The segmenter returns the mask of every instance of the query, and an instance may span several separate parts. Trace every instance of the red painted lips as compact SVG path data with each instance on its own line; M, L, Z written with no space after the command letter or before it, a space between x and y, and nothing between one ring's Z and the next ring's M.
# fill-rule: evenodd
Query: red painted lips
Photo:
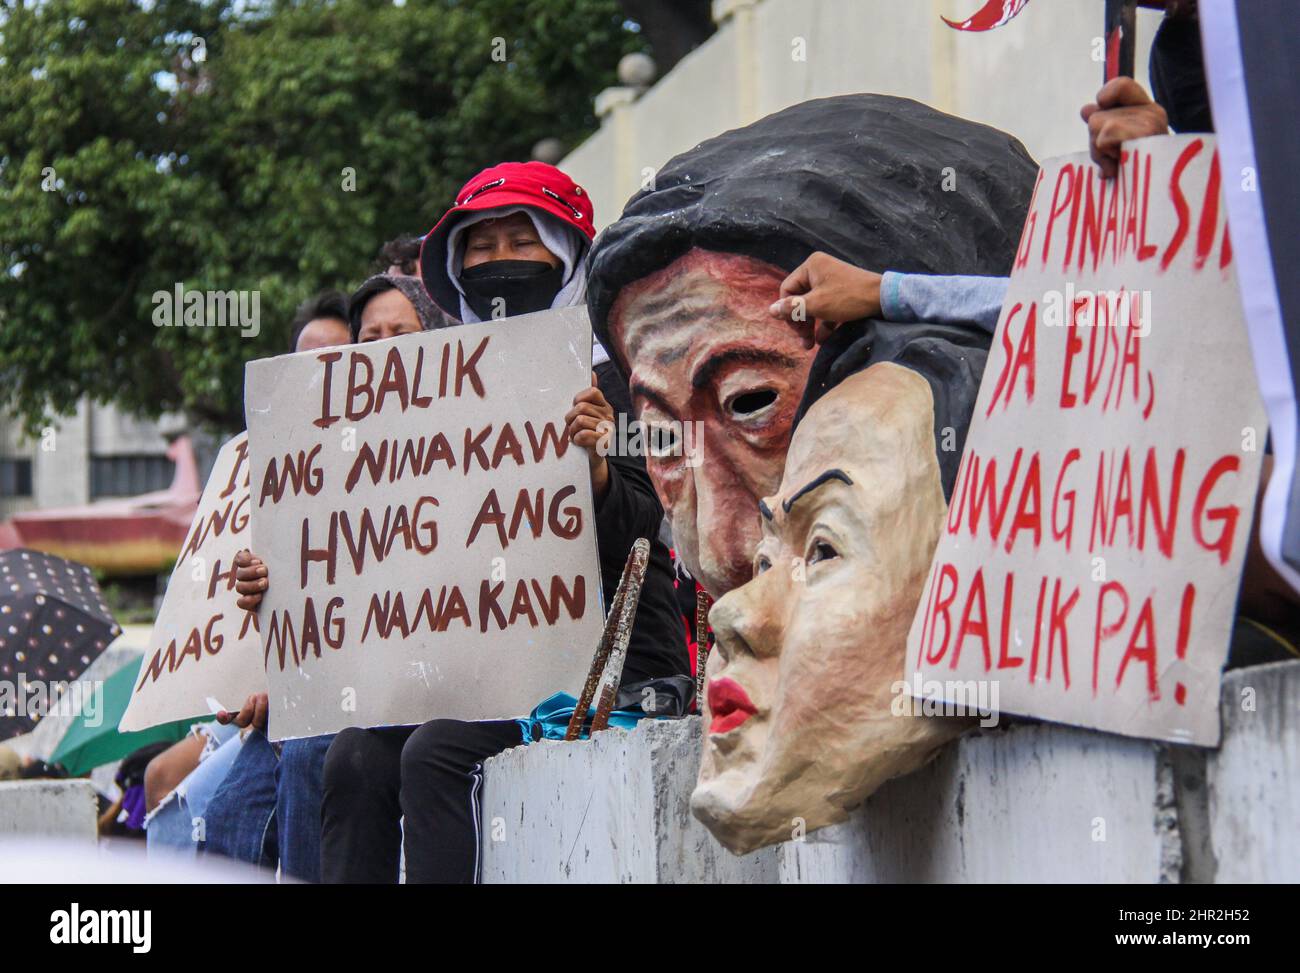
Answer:
M739 726L757 711L755 706L741 686L730 678L717 678L709 682L708 693L708 703L712 718L709 733L714 734L726 733Z

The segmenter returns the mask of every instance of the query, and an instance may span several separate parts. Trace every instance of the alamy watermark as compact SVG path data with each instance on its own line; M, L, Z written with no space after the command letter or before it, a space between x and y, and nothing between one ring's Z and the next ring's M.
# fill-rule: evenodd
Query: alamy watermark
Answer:
M1041 304L1041 320L1046 327L1062 327L1068 324L1081 328L1100 327L1130 327L1140 338L1150 334L1152 297L1150 290L1130 291L1124 288L1117 290L1076 290L1072 282L1067 282L1065 290L1045 290Z
M891 703L891 713L895 716L978 716L982 727L997 726L999 718L999 683L995 680L922 680L919 672L914 672L911 681L897 680L890 685L894 697Z
M104 717L103 685L101 681L83 680L71 682L38 680L29 681L24 672L19 672L16 681L0 679L0 716L42 719L51 715L73 717L83 715L88 728L96 728L102 725Z
M112 944L129 945L136 954L148 953L151 948L152 911L147 909L82 909L79 903L73 901L68 908L54 911L50 916L51 927L49 936L51 944Z
M602 439L597 447L598 455L644 457L660 459L681 458L687 467L699 467L703 460L703 423L695 421L658 420L647 423L639 419L629 420L625 413L619 412L616 427L610 429L610 435Z
M156 327L234 327L239 329L242 337L255 338L260 332L260 291L204 291L186 288L182 283L176 283L171 291L161 290L154 292L150 300L153 305L152 320Z

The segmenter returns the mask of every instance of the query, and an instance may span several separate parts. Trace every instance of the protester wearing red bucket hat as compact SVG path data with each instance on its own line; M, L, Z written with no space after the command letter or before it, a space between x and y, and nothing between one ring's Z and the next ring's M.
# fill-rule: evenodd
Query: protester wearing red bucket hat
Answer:
M480 825L477 799L482 783L482 761L502 750L528 742L549 729L530 719L469 722L433 718L419 727L349 728L338 734L327 753L323 777L321 875L325 882L394 882L398 879L399 855L404 847L407 883L476 881L479 871ZM487 169L469 181L423 243L419 264L425 287L441 307L466 324L585 304L585 265L594 231L592 205L583 189L553 166L533 162L504 164ZM610 604L628 553L637 537L651 538L651 553L628 648L618 706L657 716L684 715L695 690L675 599L671 558L658 535L664 515L641 456L596 449L602 422L618 427L617 413L632 411L628 386L594 340L592 386L579 391L565 420L565 436L588 452L595 503L595 524L605 604ZM591 652L591 646L574 646L574 652Z
M420 261L421 276L430 295L446 312L468 323L585 303L585 260L594 234L593 211L589 197L572 179L554 167L540 162L504 163L482 171L463 186L454 203L424 239Z

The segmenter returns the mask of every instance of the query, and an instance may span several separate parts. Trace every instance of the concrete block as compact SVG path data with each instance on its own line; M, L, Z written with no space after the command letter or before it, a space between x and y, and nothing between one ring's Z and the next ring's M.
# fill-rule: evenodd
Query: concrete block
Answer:
M689 799L699 765L699 718L669 721L644 721L631 731L610 728L591 740L572 743L544 741L507 751L485 762L481 808L484 840L482 874L483 882L688 883L759 883L776 881L776 852L772 848L744 857L731 856L689 813Z
M1221 699L1223 734L1220 749L1209 754L1206 767L1209 813L1209 842L1213 857L1215 882L1300 882L1300 661L1271 664L1233 671L1225 675Z
M95 843L97 839L97 811L96 790L89 780L75 779L71 780L37 780L0 783L0 840L14 836L55 838Z
M1236 670L1223 679L1223 744L1216 750L1163 744L1052 724L1021 722L969 734L950 745L919 772L887 784L844 823L739 859L724 851L688 812L699 761L699 719L644 723L632 732L609 730L588 743L539 743L509 751L487 762L483 800L485 882L781 882L785 883L994 882L1132 883L1300 882L1300 661Z
M1163 771L1161 748L1150 743L1046 724L1020 724L968 735L945 748L931 763L912 775L888 783L845 822L780 846L780 880L785 883L956 882L1148 882L1176 880L1179 857L1176 832L1171 834L1167 819L1171 796L1159 797L1158 781Z

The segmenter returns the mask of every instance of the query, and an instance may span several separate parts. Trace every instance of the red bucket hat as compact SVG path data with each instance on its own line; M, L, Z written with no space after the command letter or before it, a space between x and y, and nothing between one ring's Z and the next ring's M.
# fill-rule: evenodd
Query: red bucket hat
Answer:
M579 231L590 241L595 237L593 206L587 193L567 175L555 167L541 162L531 161L526 163L508 162L485 169L469 180L458 193L452 206L424 238L420 253L420 272L426 291L444 310L458 318L460 311L458 291L447 275L446 244L451 230L464 214L501 207L523 205L547 212Z

